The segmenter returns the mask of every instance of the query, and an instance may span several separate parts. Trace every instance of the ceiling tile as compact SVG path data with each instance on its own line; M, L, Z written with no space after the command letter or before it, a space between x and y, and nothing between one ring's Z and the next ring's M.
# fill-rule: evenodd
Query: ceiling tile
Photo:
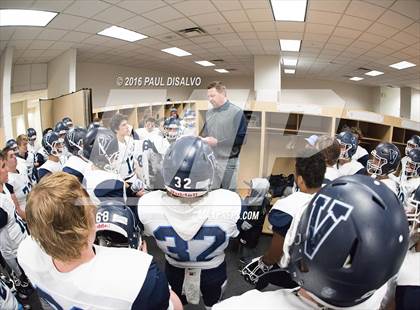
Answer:
M58 50L48 49L43 52L42 56L49 57L55 57L61 55L63 52L63 50Z
M30 7L36 1L32 0L23 0L19 1L13 0L2 0L0 3L0 8L9 9L24 9Z
M93 34L95 34L111 26L111 24L104 23L92 20L89 20L85 22L77 27L76 28L75 30L82 32Z
M226 11L222 12L223 16L231 23L240 22L248 22L248 18L244 11L242 10L237 10L233 11Z
M360 40L364 41L378 44L386 40L387 38L383 36L380 36L373 34L365 32L358 38L358 42Z
M206 0L203 0L199 1L184 1L180 3L174 4L173 7L187 16L192 16L196 15L207 14L213 12L217 12L217 10L210 1Z
M333 13L329 12L309 11L308 14L307 18L307 22L312 23L324 24L331 25L336 25L338 22L341 16L341 14Z
M190 20L186 18L182 18L184 19L180 19L167 22L163 23L162 25L174 31L178 31L184 29L196 27L197 25Z
M371 20L376 20L385 10L385 8L381 7L368 3L360 1L355 1L353 0L348 7L345 13L346 15L350 15Z
M389 26L399 29L402 29L412 24L413 22L411 19L400 14L387 10L378 20L378 22L382 23Z
M391 6L391 10L411 18L411 19L415 20L419 20L420 18L420 5L418 1L409 1L405 0L403 1L399 0L394 3L395 4Z
M84 42L86 42L90 44L95 44L99 45L104 43L105 42L109 41L110 39L111 38L100 35L92 35L84 40Z
M109 8L102 11L94 16L94 19L102 21L108 23L113 24L117 24L135 16L135 14L129 11L120 8L115 6L113 6Z
M246 12L250 21L254 22L263 21L273 21L273 15L271 9L247 9Z
M239 35L241 39L247 39L251 40L254 39L258 39L256 32L239 32L238 35Z
M330 36L325 34L307 33L305 33L304 38L304 40L313 41L322 42L326 42L329 38Z
M223 24L215 25L211 25L203 27L206 32L210 34L229 33L234 31L230 26L229 24L225 23Z
M43 50L27 50L23 53L23 57L38 57L45 51Z
M335 37L336 36L347 38L356 38L361 35L362 32L354 30L352 30L340 27L337 27L334 33Z
M276 22L276 27L278 31L293 32L303 32L305 28L305 23L299 22Z
M194 21L197 25L202 26L215 25L222 24L226 23L226 21L220 13L211 13L209 14L205 14L201 15L191 16L190 19Z
M377 43L369 42L370 41L355 40L357 41L353 42L349 48L359 48L363 49L368 50L377 46Z
M242 8L240 2L237 0L213 0L213 4L216 6L219 11L223 11L238 10Z
M420 39L417 37L411 35L404 32L400 32L398 33L391 38L406 45L410 45L410 43L413 44L419 41Z
M237 32L249 32L254 31L254 29L250 23L246 22L247 23L231 23L231 25L235 30Z
M166 21L183 18L185 18L185 16L174 9L168 6L167 6L151 11L147 13L143 14L143 16L152 20L158 23L162 23Z
M166 5L163 1L157 0L146 0L136 1L130 0L128 1L123 1L118 3L118 6L125 9L136 13L141 14L166 6Z
M118 23L119 26L131 30L141 32L143 28L155 25L155 23L143 17L139 16L136 16L122 22Z
M71 30L75 28L87 20L86 19L81 17L64 14L60 14L54 18L47 26L47 28L51 28L64 29Z
M8 42L8 46L15 47L17 49L26 49L30 44L33 40L13 40Z
M37 0L39 1L35 1L31 8L31 9L42 10L57 12L61 12L74 1L72 0L63 0L59 1L43 0Z
M300 40L303 40L304 35L303 33L295 32L282 32L278 31L277 34L277 38L280 39ZM260 35L260 34L261 33L257 34ZM261 34L263 33L262 31Z
M408 33L419 38L420 36L420 22L417 22L404 29L403 31Z
M142 33L148 36L154 36L163 34L168 33L169 30L168 29L156 24L156 25L148 27L146 27L142 29Z
M383 24L378 23L374 23L367 31L367 32L371 33L385 37L390 37L397 33L399 30L392 27L387 26Z
M0 27L0 40L9 40L12 36L15 30L15 27Z
M36 38L43 29L44 28L38 27L14 27L15 29L15 31L11 39L16 40L31 40Z
M82 1L78 0L80 1L76 1L63 11L67 14L85 17L91 17L100 12L110 7L111 5L101 1L97 0L88 0Z
M399 42L392 39L388 39L390 40L387 40L380 45L378 46L380 47L384 47L397 51L402 49L406 47L407 47L407 45Z
M355 39L350 38L346 38L334 36L331 36L328 42L340 44L347 45L351 44L354 40Z
M89 37L90 37L90 34L80 32L76 32L74 31L66 34L61 40L61 41L74 42L80 42L84 40Z
M363 31L367 29L372 23L372 21L352 16L344 15L340 21L339 26Z
M65 50L69 49L70 48L74 45L74 42L57 42L50 46L50 49Z
M277 32L257 32L258 37L261 39L278 39L278 35ZM286 39L288 38L283 38Z
M335 27L330 25L318 24L307 23L306 31L307 33L324 34L331 34Z
M264 31L272 31L272 32L276 31L275 22L254 22L252 23L255 30L255 31L259 32L259 31L263 32Z
M50 29L47 28L43 30L37 38L37 40L58 40L64 36L67 32L66 30Z
M46 49L54 43L54 41L40 40L35 40L30 44L29 49L40 49L44 50Z
M314 1L309 1L309 9L312 10L325 11L339 13L343 13L345 10L350 0L316 0Z

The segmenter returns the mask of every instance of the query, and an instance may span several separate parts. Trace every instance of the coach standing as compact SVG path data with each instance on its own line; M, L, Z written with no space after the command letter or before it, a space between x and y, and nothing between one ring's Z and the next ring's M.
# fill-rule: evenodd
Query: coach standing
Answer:
M213 108L207 111L206 116L206 120L201 135L206 142L212 147L217 161L216 171L213 186L215 188L221 188L235 191L237 184L237 173L239 166L239 156L242 145L245 141L247 125L244 113L240 108L229 101L226 96L226 88L220 81L216 81L209 84L207 88L207 92L208 98Z

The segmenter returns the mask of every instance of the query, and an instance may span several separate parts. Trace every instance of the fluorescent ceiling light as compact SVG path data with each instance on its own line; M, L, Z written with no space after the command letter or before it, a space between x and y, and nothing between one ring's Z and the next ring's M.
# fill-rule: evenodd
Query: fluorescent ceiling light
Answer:
M301 21L301 22L305 21L306 12L307 6L307 0L271 0L271 6L275 20L278 21Z
M384 73L379 71L373 70L371 71L370 71L366 73L365 74L365 75L372 76L376 76L384 74Z
M59 13L53 12L42 11L34 10L30 10L8 9L2 9L0 12L0 26L45 26Z
M301 41L302 40L288 40L280 39L280 44L282 52L283 51L287 51L298 52L300 51Z
M131 42L134 42L143 39L147 38L148 37L144 35L127 29L115 26L111 26L111 27L105 29L97 33L97 34L110 37L119 39Z
M364 79L365 78L359 77L353 77L348 80L356 81L360 81Z
M404 69L411 67L413 67L417 65L410 62L405 61L401 61L401 62L390 65L389 66L391 67L399 70Z
M295 74L295 69L284 69L284 73L289 74Z
M216 71L220 73L229 73L229 71L225 69L213 69Z
M286 66L296 66L297 62L297 59L293 58L285 58L281 59L283 60L283 65Z
M215 64L211 63L211 62L203 60L204 61L196 61L194 62L202 66L206 67L211 66L215 66Z
M161 51L171 54L176 56L181 57L192 55L192 54L184 50L180 49L176 47L171 47L173 48L162 49Z

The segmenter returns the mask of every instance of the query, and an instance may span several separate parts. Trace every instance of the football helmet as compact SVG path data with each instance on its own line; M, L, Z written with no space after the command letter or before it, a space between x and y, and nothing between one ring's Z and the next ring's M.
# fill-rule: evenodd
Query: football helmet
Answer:
M368 160L367 165L367 170L369 174L373 174L381 176L390 174L397 170L401 160L401 155L399 150L394 144L390 143L380 143L371 153L372 159Z
M89 131L95 128L99 128L100 126L101 125L97 122L93 122L89 124L87 128L87 131Z
M27 134L29 141L33 142L34 141L37 139L37 133L35 129L33 128L28 128L27 130Z
M136 223L135 217L132 211L124 204L118 201L111 201L107 200L100 203L96 213L96 239L95 243L102 246L111 247L122 247L138 249L138 248L142 241L140 228Z
M81 155L83 148L83 141L87 133L87 130L83 128L79 127L73 127L69 129L69 130L66 134L64 141L67 149L71 154L76 155Z
M51 131L44 135L43 139L42 140L42 145L43 147L49 155L52 155L58 157L62 154L63 150L63 144L64 142L57 132L53 131Z
M67 133L67 132L69 128L63 123L65 122L60 121L59 123L58 121L54 128L54 130L57 134L61 136Z
M408 154L412 149L419 148L420 146L420 136L416 135L414 135L407 141L407 145L405 149L405 155L408 156Z
M100 127L98 128L93 128L92 130L88 131L83 141L83 156L86 160L90 160L95 166L106 171L115 172L114 163L118 158L119 152L118 141L114 133L109 129Z
M408 221L412 228L413 229L418 229L420 225L420 186L419 186L406 201L405 209Z
M69 117L64 117L62 120L63 123L65 123L63 124L69 128L72 128L73 127L73 123L71 118Z
M358 140L356 136L350 132L349 131L346 131L339 133L336 138L340 144L340 154L339 159L351 159L352 157L356 152L358 145Z
M163 176L166 189L172 194L176 196L189 198L201 196L205 194L210 190L213 180L216 161L213 153L210 147L198 137L186 136L179 139L173 144L170 147L166 153L163 160Z
M168 119L167 128L167 133L166 138L167 136L168 141L172 142L179 138L181 129L180 121L177 119L172 117Z
M409 236L407 219L403 209L396 195L383 183L368 176L360 175L353 175L339 178L322 188L313 198L304 212L297 227L294 243L290 246L290 262L288 266L292 279L308 292L316 301L335 307L350 307L361 303L367 299L397 273L405 257L408 247Z
M16 155L18 152L18 147L17 143L15 139L8 139L6 143L6 147L7 147L13 150Z
M409 151L408 156L408 160L406 164L404 174L408 177L419 177L420 175L420 148L416 148Z
M191 128L195 127L196 117L195 112L193 110L189 109L188 108L184 114L184 118L183 119L185 122L185 126L189 128Z

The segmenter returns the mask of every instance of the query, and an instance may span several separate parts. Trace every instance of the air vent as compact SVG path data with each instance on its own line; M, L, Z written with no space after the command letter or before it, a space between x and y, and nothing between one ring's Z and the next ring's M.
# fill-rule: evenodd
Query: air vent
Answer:
M228 68L226 70L231 71L235 71L238 69L232 68Z
M179 30L178 33L187 38L191 38L205 35L207 34L205 30L199 27L192 27L194 28L190 28Z
M367 71L365 72L371 71L371 69L363 68L365 67L361 67L356 70L358 71Z
M222 59L215 59L211 60L211 62L224 62L224 60Z

